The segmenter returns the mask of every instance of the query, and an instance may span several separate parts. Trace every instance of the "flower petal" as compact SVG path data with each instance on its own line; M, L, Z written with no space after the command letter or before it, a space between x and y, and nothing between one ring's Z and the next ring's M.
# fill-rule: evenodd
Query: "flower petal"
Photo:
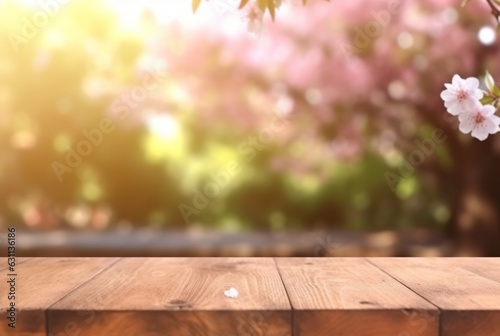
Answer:
M463 107L465 111L476 113L481 113L483 106L480 102L481 101L471 98L470 98L463 102Z
M445 103L445 107L447 108L447 112L453 115L458 116L456 115L461 115L464 111L461 105L457 104L454 100L453 102L452 100L450 104L447 104L449 101Z
M442 91L440 95L441 99L446 100L444 101L454 98L454 96L449 90L446 90Z
M492 115L491 117L490 115L490 120L496 124L496 125L500 125L500 117L499 117L496 115Z
M477 127L473 129L471 135L476 138L480 140L481 141L483 141L488 137L489 133L482 128L478 127Z
M474 89L474 94L473 94L475 99L479 100L483 98L484 94L482 90L478 89L476 89L475 91Z
M452 85L457 86L459 86L463 80L462 79L458 74L455 74L452 78Z
M477 78L473 77L468 77L470 78L465 79L465 87L471 90L474 90L478 88L479 86L479 81Z
M496 108L492 105L483 105L480 110L482 115L486 117L494 115L495 111L496 113Z
M497 132L498 127L492 119L488 119L483 122L485 131L489 134L493 134Z
M470 119L466 119L464 120L460 120L459 129L462 133L466 134L471 132L474 129L475 123L473 119L469 120Z

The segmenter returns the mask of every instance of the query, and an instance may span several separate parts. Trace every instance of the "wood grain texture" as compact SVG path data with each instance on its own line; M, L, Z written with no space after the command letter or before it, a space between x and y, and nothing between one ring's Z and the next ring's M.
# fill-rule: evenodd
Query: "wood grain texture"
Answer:
M32 258L28 260L18 260L16 270L16 329L7 326L7 311L9 302L7 300L8 285L6 281L7 275L6 269L2 271L2 278L0 282L0 291L1 295L0 306L1 312L0 335L39 336L46 335L46 311L48 307L112 263L115 259L65 258Z
M487 279L495 281L500 283L500 258L447 258L446 260L447 264L454 268L457 267L467 270Z
M500 264L498 260L482 261L478 259L461 260L457 259L440 259L436 258L422 259L380 258L369 261L386 272L441 309L441 336L463 336L500 335L500 283L491 279L497 275Z
M401 284L363 259L287 258L277 260L277 264L292 305L295 336L328 336L353 335L360 336L385 335L408 336L438 336L439 313L437 308L411 291Z
M27 257L16 257L16 265L22 264L23 263L33 258ZM5 273L5 270L9 267L6 261L0 268L0 272ZM7 259L7 257L4 258Z
M291 334L291 308L283 285L273 259L208 258L204 259L180 258L173 259L165 258L153 259L130 258L123 259L85 285L80 287L55 305L48 311L50 332L55 335L64 331L68 324L73 321L72 328L78 328L81 335L114 335L127 336L145 335L208 336L259 335L282 336ZM234 299L224 296L224 291L232 287L236 288L239 292L238 298Z

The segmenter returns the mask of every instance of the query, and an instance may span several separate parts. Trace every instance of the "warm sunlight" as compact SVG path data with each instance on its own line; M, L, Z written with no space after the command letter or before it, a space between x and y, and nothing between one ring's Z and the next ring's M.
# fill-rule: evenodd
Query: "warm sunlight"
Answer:
M15 222L28 230L107 229L153 227L169 230L269 231L332 230L355 231L363 235L384 230L396 235L403 230L423 230L423 237L440 236L429 249L415 250L405 243L403 252L397 250L398 238L390 242L384 253L444 255L450 239L471 254L493 254L497 249L498 196L496 179L499 120L494 109L500 105L497 23L488 0L472 0L463 8L446 0L399 1L353 1L251 0L239 10L239 0L202 0L194 13L192 1L163 0L0 0L0 159L0 222ZM68 219L64 214L75 208L87 209L77 222ZM476 229L473 241L467 231ZM473 189L467 176L475 177Z

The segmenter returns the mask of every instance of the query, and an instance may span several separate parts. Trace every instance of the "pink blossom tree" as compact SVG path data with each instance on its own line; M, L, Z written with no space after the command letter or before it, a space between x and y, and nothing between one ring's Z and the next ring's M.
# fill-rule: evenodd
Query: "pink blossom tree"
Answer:
M260 36L211 34L209 39L195 34L183 42L182 50L165 43L151 52L156 56L167 57L173 77L187 88L195 100L192 107L201 125L210 123L211 128L223 127L229 121L241 128L258 132L274 113L283 109L292 117L286 129L276 135L274 141L284 144L284 150L268 160L282 169L297 169L320 174L326 160L356 160L368 151L385 160L389 168L384 175L388 188L394 190L410 176L416 174L426 187L433 189L451 208L448 230L457 239L460 252L488 255L500 255L500 180L495 177L500 168L500 137L493 137L482 143L460 133L457 118L447 113L439 97L444 85L453 74L478 77L488 69L494 75L500 72L497 60L500 55L498 44L482 42L477 36L479 29L491 25L491 2L471 1L464 10L454 1L379 1L313 2L304 7L279 7L275 21L266 23L266 33ZM290 150L301 143L308 147L299 160L290 154ZM170 30L160 41L170 42L176 39Z

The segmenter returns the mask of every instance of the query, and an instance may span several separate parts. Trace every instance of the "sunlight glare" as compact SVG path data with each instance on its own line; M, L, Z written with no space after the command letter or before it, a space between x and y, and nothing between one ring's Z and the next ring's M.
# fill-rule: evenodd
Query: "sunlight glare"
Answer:
M146 120L146 125L149 131L154 135L162 139L166 140L170 140L176 137L179 132L179 125L177 121L171 116L167 114L153 114L148 116Z
M144 11L148 10L154 15L155 19L159 24L164 25L174 22L181 22L183 26L195 26L199 24L208 17L213 16L213 10L211 10L209 3L203 2L200 7L196 15L192 12L191 1L168 1L146 0L141 1L129 0L107 0L110 6L117 14L122 24L126 28L133 29L137 28L140 23L141 17Z

